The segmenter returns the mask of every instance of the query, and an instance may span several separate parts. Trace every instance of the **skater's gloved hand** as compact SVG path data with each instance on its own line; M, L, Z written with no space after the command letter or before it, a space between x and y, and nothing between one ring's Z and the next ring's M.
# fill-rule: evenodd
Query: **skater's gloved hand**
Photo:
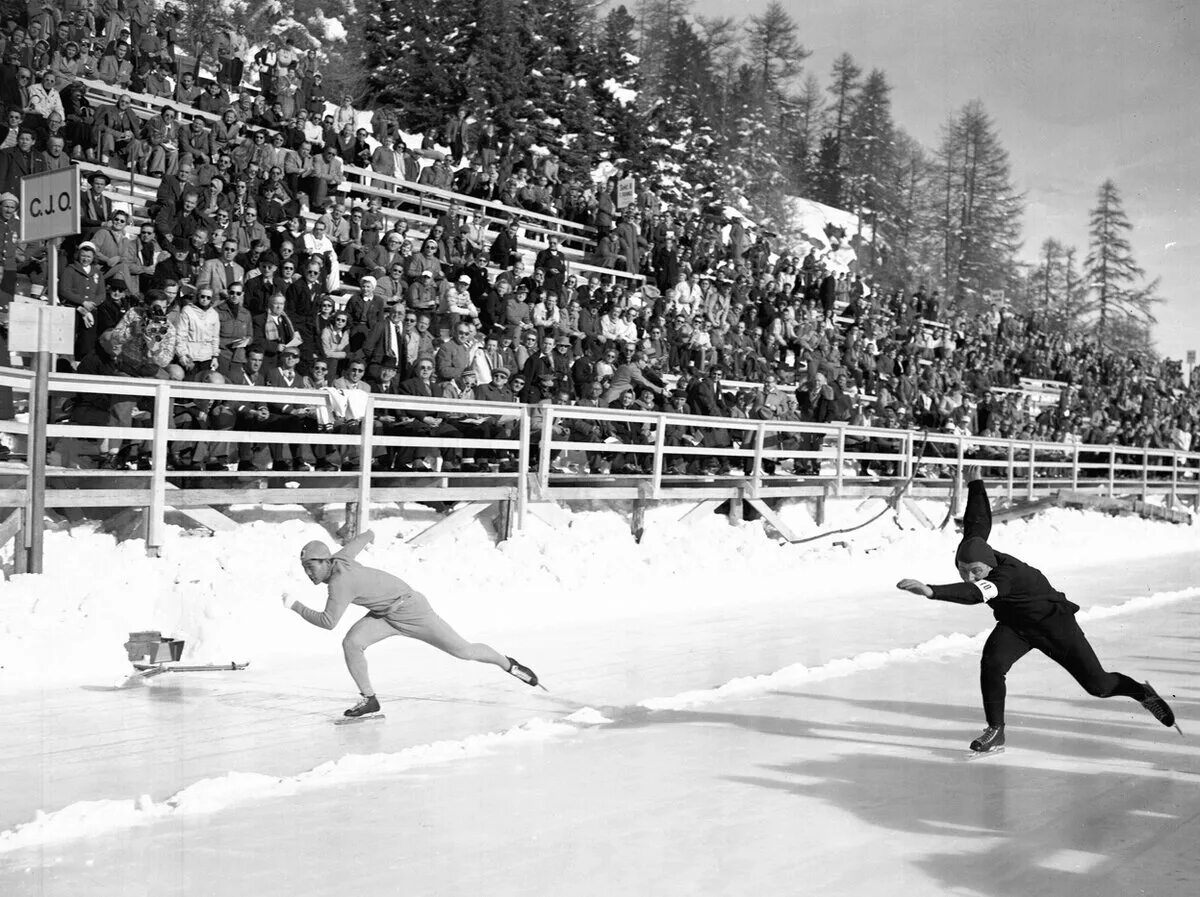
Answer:
M974 481L982 479L981 469L979 465L966 465L963 469L963 481L968 484Z
M281 595L281 599L284 609L290 610L295 602L295 599L285 590Z
M899 589L921 595L927 598L932 597L932 589L924 583L914 579L907 578L899 581L895 586Z

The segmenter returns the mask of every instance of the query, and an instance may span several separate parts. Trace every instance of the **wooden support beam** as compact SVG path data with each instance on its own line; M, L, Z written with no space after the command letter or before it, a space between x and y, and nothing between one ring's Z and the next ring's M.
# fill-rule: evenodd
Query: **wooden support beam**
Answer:
M463 502L440 520L408 540L408 544L415 547L419 547L428 544L439 536L455 531L476 518L479 514L496 505L494 501Z
M909 497L905 497L901 500L903 505L922 527L929 529L933 529L937 527L920 508L917 504L915 500Z
M694 504L679 518L679 522L683 522L696 517L711 515L723 503L719 500L704 500Z
M22 528L24 510L19 508L11 512L0 525L0 550L11 540L17 538L16 550L14 550L14 561L18 555L25 555Z
M223 532L232 531L238 529L238 523L211 507L192 507L184 509L176 509L176 512L199 525L208 529L213 532ZM171 507L171 493L180 491L178 487L170 483L165 483L166 506Z
M515 531L516 499L496 502L497 512L493 519L493 525L497 535L497 543L507 541Z
M758 499L748 499L749 505L756 510L769 525L776 530L783 539L789 543L797 541L799 537L784 523L779 516L765 501Z
M813 498L814 505L812 514L814 522L818 527L824 526L826 518L826 495L822 494Z
M743 497L743 492L740 488L735 495L729 499L729 504L728 519L731 524L742 522L744 518Z

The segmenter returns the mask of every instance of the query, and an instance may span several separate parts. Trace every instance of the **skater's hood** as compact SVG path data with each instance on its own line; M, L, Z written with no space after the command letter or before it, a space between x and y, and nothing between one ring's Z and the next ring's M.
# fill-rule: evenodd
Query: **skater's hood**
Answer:
M333 556L330 548L324 543L318 540L313 540L303 546L300 555L301 562L309 560L320 560L329 559Z
M955 558L956 563L968 564L978 562L984 563L993 568L999 564L993 550L984 539L978 536L972 536L963 540L958 547Z

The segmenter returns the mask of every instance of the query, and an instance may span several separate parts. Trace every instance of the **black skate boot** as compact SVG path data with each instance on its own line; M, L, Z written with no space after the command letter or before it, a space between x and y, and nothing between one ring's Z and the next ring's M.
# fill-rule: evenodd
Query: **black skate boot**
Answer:
M511 657L506 658L510 663L509 673L523 682L531 686L539 686L539 681L537 676L532 670Z
M344 717L355 718L380 712L380 705L375 695L365 696L355 706L344 711Z
M1002 751L1005 743L1004 726L988 726L978 738L971 742L970 749L975 752L982 754Z
M1174 714L1171 708L1164 699L1159 696L1149 682L1143 682L1147 695L1140 703L1145 708L1160 722L1167 727L1175 727L1182 736L1182 731L1176 723Z

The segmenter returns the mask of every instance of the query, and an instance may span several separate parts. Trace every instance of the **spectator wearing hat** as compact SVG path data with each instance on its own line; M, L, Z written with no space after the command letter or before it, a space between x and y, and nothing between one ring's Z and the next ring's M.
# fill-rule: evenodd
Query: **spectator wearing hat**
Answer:
M553 401L556 390L554 375L552 371L541 371L536 378L528 379L522 373L521 380L528 380L519 391L519 398L522 403L533 406L546 402Z
M110 181L108 175L101 171L93 171L88 177L90 188L82 192L80 205L81 223L81 234L85 240L90 240L97 230L112 218L112 203L104 192Z
M84 329L91 327L94 310L106 299L102 269L96 262L96 249L93 243L86 241L77 246L74 260L62 269L59 275L58 294L61 303L73 307L77 312ZM92 342L84 346L85 351L76 353L76 357L81 358L91 350L95 333ZM77 335L77 349L81 346Z
M78 317L75 336L76 358L81 359L95 351L100 337L119 323L126 311L129 292L123 281L117 280L107 285L107 289L99 294L99 301L92 309Z
M274 432L298 432L309 428L304 425L309 421L315 422L315 407L307 405L284 402L270 404L268 418L260 423L259 429ZM284 346L279 350L277 366L267 370L265 381L267 386L282 390L300 389L304 387L304 381L297 368L301 357L301 351L295 346ZM311 448L305 444L292 444L272 443L270 449L273 470L314 470L314 466Z

